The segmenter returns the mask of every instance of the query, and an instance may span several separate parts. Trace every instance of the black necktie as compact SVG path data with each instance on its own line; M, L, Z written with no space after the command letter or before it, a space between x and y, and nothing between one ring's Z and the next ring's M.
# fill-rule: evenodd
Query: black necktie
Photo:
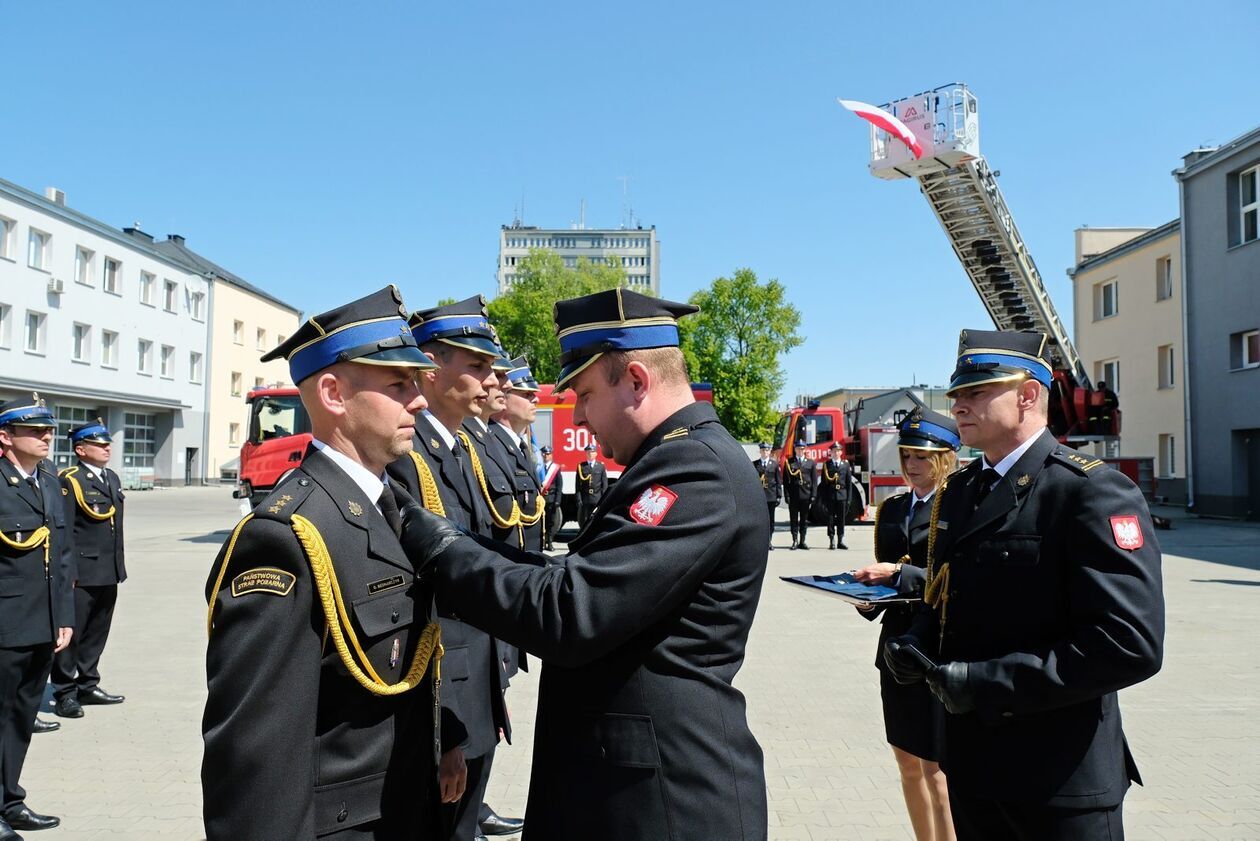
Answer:
M381 513L395 534L401 538L402 526L400 514L394 493L390 485L385 485L378 502Z
M913 496L907 521L907 525L913 523L916 514L920 506L925 504L916 497Z
M992 488L1002 477L994 468L983 468L978 479L979 485L976 492L974 507L978 508L989 494Z
M525 440L519 440L519 448L524 458L527 465L532 472L536 472L534 469L534 463L531 449Z

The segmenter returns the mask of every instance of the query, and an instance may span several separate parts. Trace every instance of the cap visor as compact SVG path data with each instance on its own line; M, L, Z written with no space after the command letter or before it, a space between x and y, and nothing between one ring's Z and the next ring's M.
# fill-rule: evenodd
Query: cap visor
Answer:
M939 442L923 438L903 437L899 439L898 446L900 449L904 449L924 451L953 451L954 448Z
M952 378L945 395L950 395L959 390L984 383L1011 382L1032 376L1027 372L1023 371L1014 373L1000 370L990 370L965 373Z
M575 361L563 367L557 379L554 391L557 393L569 386L571 380L600 358L603 353L598 353L586 359Z
M494 357L496 361L502 357L491 339L474 335L462 335L442 338L437 340L443 343L477 353Z
M10 422L5 425L24 427L57 427L55 419L40 417Z
M439 366L430 359L425 353L415 346L404 346L382 350L352 359L347 361L363 364L397 367L407 367L425 370L436 370Z

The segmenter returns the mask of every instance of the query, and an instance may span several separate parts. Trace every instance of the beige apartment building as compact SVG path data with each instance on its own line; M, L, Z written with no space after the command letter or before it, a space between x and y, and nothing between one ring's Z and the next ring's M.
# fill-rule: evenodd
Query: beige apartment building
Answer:
M302 322L301 311L276 298L189 249L183 236L174 235L155 245L158 249L187 264L195 266L213 281L209 312L209 368L206 378L207 400L207 480L235 478L239 463L240 448L248 434L245 396L251 388L267 385L289 385L287 364L281 359L262 364L258 358L286 340Z
M1185 443L1185 411L1180 223L1176 220L1156 228L1084 228L1076 230L1076 266L1067 272L1073 282L1074 343L1095 385L1102 382L1117 393L1123 417L1120 441L1094 445L1097 456L1153 457L1160 496L1175 504L1186 502Z

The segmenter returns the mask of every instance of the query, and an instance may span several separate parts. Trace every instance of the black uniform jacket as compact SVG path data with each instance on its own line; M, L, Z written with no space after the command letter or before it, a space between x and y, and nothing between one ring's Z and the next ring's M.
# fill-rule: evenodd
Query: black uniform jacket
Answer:
M297 514L310 521L325 542L353 631L371 666L385 683L396 684L408 671L432 601L430 582L418 577L385 519L354 481L328 457L311 446L305 458L234 532L217 557L207 585L212 620L207 653L208 696L203 721L204 751L202 777L205 828L209 841L249 839L307 839L344 831L349 836L397 839L438 837L435 711L432 664L418 687L395 696L372 695L349 674L330 635L305 549L292 528Z
M500 727L510 743L511 728L503 701L507 680L502 664L504 657L503 646L483 631L463 622L438 602L438 610L446 655L442 663L442 710L443 748L461 747L466 757L472 758L484 755L497 744ZM490 520L470 466L463 467L426 418L418 418L413 439L414 452L424 459L432 473L448 519L473 532L487 536L491 535ZM405 455L386 468L392 481L400 483L415 500L422 501L416 467L411 455ZM471 459L465 451L460 457L465 463Z
M744 698L731 684L741 665L766 566L769 527L759 481L740 445L719 425L711 405L697 402L678 411L649 435L564 557L552 566L539 566L544 556L505 549L478 538L458 540L437 557L439 593L467 618L543 659L525 837L533 841L587 841L594 833L610 841L693 841L767 838L767 814L762 752L747 725Z
M117 473L106 470L103 479L98 479L92 470L81 461L61 472L61 482L67 492L64 498L69 515L73 522L74 552L77 564L78 586L103 586L114 585L126 580L123 535L124 496ZM86 514L78 502L74 488L75 482L79 486L86 506L99 515L113 508L115 513L112 519L99 520Z
M533 515L537 506L537 500L541 493L541 487L533 464L528 460L518 444L503 425L493 421L490 425L491 431L502 446L502 453L511 458L510 466L512 470L511 476L518 504L525 515ZM534 550L541 549L541 538L544 518L540 517L533 525L524 527L517 536L518 544L523 540L523 548Z
M795 456L791 456L785 463L782 472L782 477L785 495L789 502L798 505L808 505L814 497L816 478L816 463L807 458L799 459Z
M838 466L835 462L828 460L818 464L819 483L818 492L820 499L828 504L847 501L851 476L851 465L846 461L842 460Z
M760 477L766 502L777 502L781 499L782 493L778 462L772 458L767 460L767 465L763 466L761 459L757 459L752 462L755 469Z
M952 476L941 491L934 564L949 563L948 596L943 634L935 610L916 616L914 631L944 661L967 661L977 706L975 713L947 715L944 765L952 785L988 798L1082 808L1118 805L1131 780L1141 782L1122 732L1116 691L1150 677L1161 667L1164 629L1161 560L1147 505L1140 491L1127 477L1092 457L1061 445L1045 430L973 511L982 466L979 459Z
M875 557L878 562L904 564L896 580L889 585L895 587L902 596L922 598L924 586L931 499L919 506L912 520L907 521L912 491L887 498L879 507L876 520L875 543ZM894 603L858 612L865 618L871 620L882 616L881 630L875 665L882 670L886 668L882 654L885 640L906 633L911 627L917 603Z
M57 628L75 626L73 589L74 569L72 534L66 514L61 484L47 459L37 466L39 493L35 491L6 457L0 455L0 531L6 540L0 542L0 648L14 648L55 642ZM40 527L49 526L50 540L47 556L43 544L24 550L9 545L9 541L25 544Z
M576 474L576 491L579 504L586 505L595 505L600 499L608 486L607 468L599 461L591 463L582 460L579 464Z
M504 449L491 429L483 429L477 420L471 418L464 420L463 427L480 460L490 498L486 503L491 504L502 518L509 517L517 492L517 484L515 480L515 460ZM507 529L492 524L492 536L500 540L511 540L513 545L519 546L515 527Z

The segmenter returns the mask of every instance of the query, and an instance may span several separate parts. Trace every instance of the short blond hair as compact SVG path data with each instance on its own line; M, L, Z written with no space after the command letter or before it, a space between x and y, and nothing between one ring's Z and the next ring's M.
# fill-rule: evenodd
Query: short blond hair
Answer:
M679 347L666 347L620 351L608 351L603 354L603 362L608 383L612 385L617 384L625 373L630 362L637 361L644 365L665 384L689 386L690 380L686 361Z

